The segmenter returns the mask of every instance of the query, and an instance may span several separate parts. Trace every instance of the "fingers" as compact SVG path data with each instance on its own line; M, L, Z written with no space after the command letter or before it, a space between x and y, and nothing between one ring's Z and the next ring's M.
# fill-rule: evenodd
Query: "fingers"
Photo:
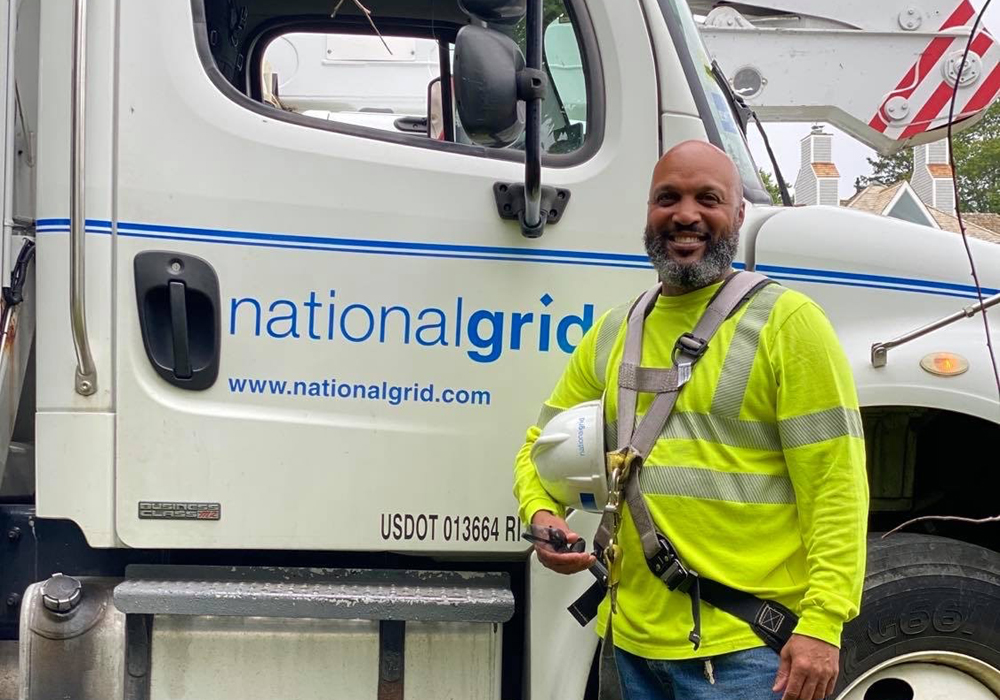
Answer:
M826 685L824 698L832 698L834 694L838 673L834 672L833 676L830 679Z
M544 566L558 573L565 574L574 574L586 570L595 563L595 559L592 555L585 553L557 553L547 546L536 544L535 550L539 560ZM551 527L558 529L565 533L567 542L571 544L582 538L570 529L565 520L548 511L539 511L532 517L532 527L545 528Z
M539 561L546 567L558 573L565 574L572 574L587 570L596 561L592 555L584 553L556 553L542 546L536 546L536 551Z
M785 690L781 700L805 700L801 693L804 685L807 679L807 675L804 671L802 665L798 663L792 663ZM808 700L813 700L809 697Z
M783 648L780 654L780 662L779 667L772 690L774 692L781 692L785 690L788 680L790 668L790 655L787 648Z
M782 700L822 700L832 695L836 679L836 672L831 679L831 670L814 667L807 661L800 662L796 660L792 662ZM774 690L779 693L781 689L776 684ZM779 677L781 677L783 665L779 670Z
M549 527L554 527L569 533L569 527L564 519L548 511L543 510L537 512L532 518L531 524L542 528Z
M825 675L821 679L818 673L811 673L806 675L802 688L799 695L799 700L822 700L817 694L817 688L825 689L826 680ZM822 685L819 684L822 679Z

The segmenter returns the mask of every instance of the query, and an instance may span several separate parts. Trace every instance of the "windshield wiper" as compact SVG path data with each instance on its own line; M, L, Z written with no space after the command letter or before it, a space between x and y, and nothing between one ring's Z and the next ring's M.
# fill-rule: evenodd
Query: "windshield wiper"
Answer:
M735 115L741 130L746 138L747 126L751 118L755 122L761 135L774 171L782 201L783 206L792 206L792 201L767 135L763 126L753 109L749 107L741 96L735 92L716 60L713 60L711 65L712 75L723 91Z

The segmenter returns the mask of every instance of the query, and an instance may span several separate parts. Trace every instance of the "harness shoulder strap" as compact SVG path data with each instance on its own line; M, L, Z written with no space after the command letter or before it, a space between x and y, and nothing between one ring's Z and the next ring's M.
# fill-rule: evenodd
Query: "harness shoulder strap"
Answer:
M622 361L619 371L618 420L618 449L632 448L643 460L648 457L676 402L680 389L690 378L693 367L706 351L710 341L724 321L738 308L771 280L757 273L738 272L728 278L711 301L692 332L681 336L675 346L673 367L664 374L650 376L656 382L657 396L640 425L635 429L636 403L640 385L629 379L639 377L644 321L659 296L659 286L649 290L632 310L629 318Z
M640 298L630 311L621 366L619 370L617 449L633 451L638 457L625 485L625 498L641 541L644 555L651 570L672 590L680 588L691 595L694 626L691 638L697 648L700 642L700 598L746 621L769 646L780 652L798 620L793 612L773 601L762 601L752 595L707 579L703 580L696 573L685 568L672 544L666 537L658 532L639 486L639 471L669 419L683 385L689 381L694 366L707 350L709 343L724 321L761 289L773 281L758 273L738 272L729 278L709 304L694 330L678 339L674 352L673 365L669 370L644 368L640 366L644 320L654 306L661 289L657 285ZM579 621L584 624L596 614L597 591L603 587L600 581L569 609ZM655 393L656 397L639 425L635 428L636 402L639 391ZM593 540L599 552L610 540L610 527L606 516Z
M636 449L642 460L646 458L667 421L677 399L679 390L690 377L693 365L706 351L709 341L724 320L760 289L772 282L766 277L757 273L739 272L729 277L709 304L692 333L686 334L678 340L674 366L667 370L649 370L640 367L644 319L653 309L661 291L661 285L656 285L635 301L628 314L626 335L619 375L619 388L617 400L617 450ZM639 381L631 382L628 377L633 376L638 380L640 370L666 372L658 376L661 382L656 388L658 394L638 431L634 431L637 399L641 387ZM633 519L640 519L636 523L647 557L659 552L659 544L648 508L639 509L629 504ZM611 538L610 515L605 515L594 538L595 545L599 552L606 547Z

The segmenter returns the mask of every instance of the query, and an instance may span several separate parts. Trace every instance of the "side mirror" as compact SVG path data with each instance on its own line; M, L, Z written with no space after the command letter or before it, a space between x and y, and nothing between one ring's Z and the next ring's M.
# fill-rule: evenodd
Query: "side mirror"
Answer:
M525 69L525 61L515 42L501 33L470 25L459 30L455 46L454 67L456 102L463 129L475 144L493 147L506 147L518 139L525 127L524 105L518 100L518 75Z
M524 237L536 238L542 235L546 224L558 221L569 199L569 192L541 186L541 108L548 86L548 76L542 69L543 36L542 29L542 0L529 0L526 18L526 60L513 40L498 32L471 25L462 28L456 39L454 67L455 89L458 112L464 130L474 142L484 146L505 147L513 143L523 131L525 135L525 183L495 183L494 192L500 218L518 220ZM487 3L482 4L502 5L502 2Z
M515 24L526 14L526 0L459 0L459 5L462 10L471 17L488 23Z

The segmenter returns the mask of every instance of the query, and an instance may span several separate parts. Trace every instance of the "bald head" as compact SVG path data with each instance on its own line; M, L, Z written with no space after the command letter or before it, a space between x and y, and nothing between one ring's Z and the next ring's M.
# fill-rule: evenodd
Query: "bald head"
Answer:
M653 170L651 190L655 188L657 182L662 179L666 173L679 170L684 171L696 170L708 174L726 185L738 200L742 199L743 188L742 179L738 169L734 162L725 151L710 143L699 140L687 140L676 145L667 151L659 160Z

